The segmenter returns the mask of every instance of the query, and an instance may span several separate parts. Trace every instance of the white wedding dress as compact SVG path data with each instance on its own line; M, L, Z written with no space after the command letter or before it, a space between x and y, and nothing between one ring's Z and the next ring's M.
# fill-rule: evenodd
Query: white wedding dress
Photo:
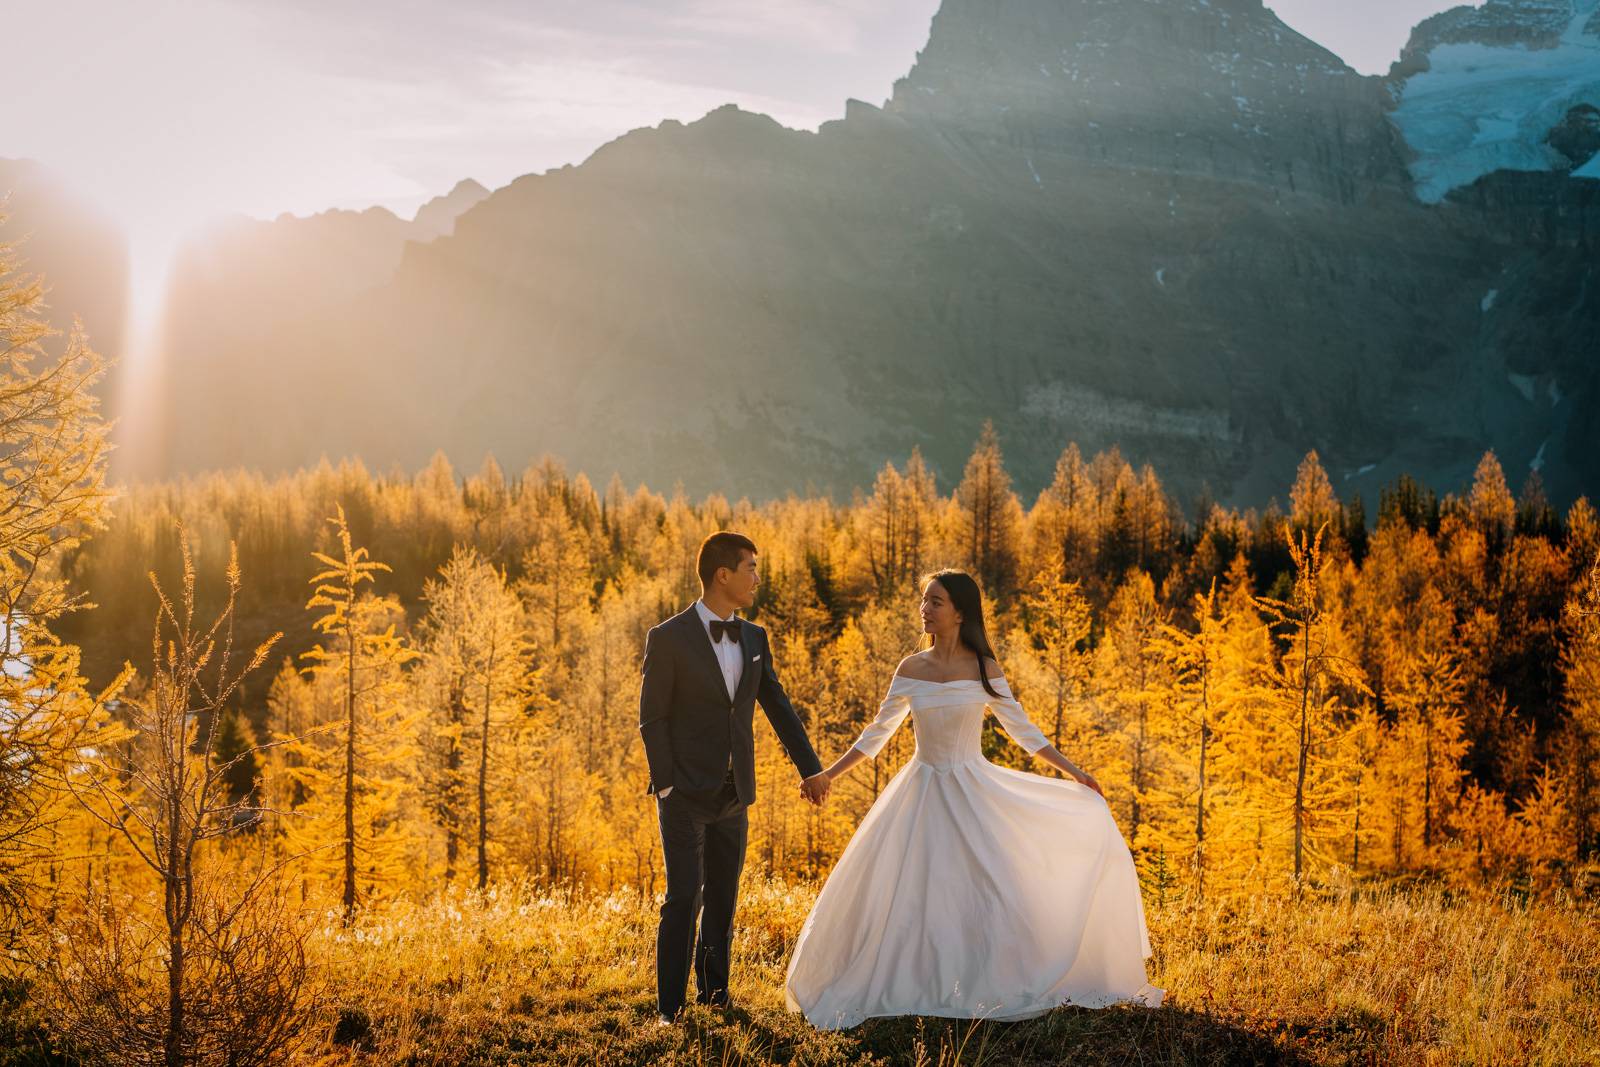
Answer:
M818 1028L845 1029L870 1017L912 1015L1009 1020L1036 1017L1063 1003L1097 1007L1126 1000L1156 1007L1165 993L1147 983L1144 962L1151 950L1133 858L1103 797L1083 784L1000 767L983 758L980 743L985 708L993 710L1006 734L1030 754L1048 743L1016 702L1003 679L990 679L1000 698L990 697L975 679L941 683L896 675L878 714L853 746L874 758L909 713L914 721L916 752L876 799L833 868L799 934L786 974L786 1003Z

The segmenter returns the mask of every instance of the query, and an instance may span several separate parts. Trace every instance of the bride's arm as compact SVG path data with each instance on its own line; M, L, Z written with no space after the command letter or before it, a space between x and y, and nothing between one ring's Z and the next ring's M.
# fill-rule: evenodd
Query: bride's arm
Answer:
M1037 727L1028 718L1018 702L1012 697L1009 684L1001 673L997 662L988 658L984 666L994 672L990 682L998 688L1000 696L989 700L988 704L1009 736L1028 753L1103 796L1103 791L1094 777L1075 765L1054 747Z
M1052 745L1046 744L1043 748L1036 750L1032 755L1103 796L1103 791L1097 781L1089 774L1076 766Z
M855 747L851 747L823 772L830 783L859 764L866 761L870 758L866 753Z
M862 731L856 742L829 767L823 772L830 783L862 762L875 758L890 738L899 728L911 710L909 698L900 693L891 693L880 705L876 717Z

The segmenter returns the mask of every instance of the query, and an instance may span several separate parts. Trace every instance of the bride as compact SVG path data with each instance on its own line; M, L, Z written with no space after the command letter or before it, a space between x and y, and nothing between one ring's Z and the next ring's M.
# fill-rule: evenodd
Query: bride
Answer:
M786 1004L822 1029L845 1029L870 1017L912 1015L1013 1020L1036 1017L1063 1003L1097 1007L1124 1000L1158 1006L1165 992L1147 983L1144 962L1151 950L1134 863L1097 782L1051 746L1014 700L985 635L980 589L968 574L946 569L925 580L920 612L933 647L902 660L875 719L825 773L831 783L864 760L874 759L910 713L917 749L869 809L825 883L800 933L786 972ZM986 707L1016 744L1073 779L1058 780L996 766L982 756L980 740Z

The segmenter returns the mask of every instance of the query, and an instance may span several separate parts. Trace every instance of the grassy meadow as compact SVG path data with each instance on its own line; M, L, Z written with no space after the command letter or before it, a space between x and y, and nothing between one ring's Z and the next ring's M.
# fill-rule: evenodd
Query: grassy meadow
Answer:
M1011 1024L929 1019L871 1020L844 1034L817 1030L784 1008L782 985L787 956L814 896L813 886L754 878L745 884L736 934L733 993L737 1006L727 1013L692 1005L673 1029L653 1025L655 902L628 888L609 893L553 892L522 883L393 904L344 929L332 907L310 938L318 980L316 1018L295 1058L305 1063L404 1064L1244 1064L1578 1064L1600 1062L1600 915L1593 900L1527 898L1508 887L1466 895L1436 884L1343 887L1297 902L1280 894L1242 897L1217 905L1177 903L1147 909L1155 955L1148 961L1151 982L1168 990L1162 1007L1062 1008L1040 1019ZM13 1019L16 1049L0 1063L53 1063L44 1022Z

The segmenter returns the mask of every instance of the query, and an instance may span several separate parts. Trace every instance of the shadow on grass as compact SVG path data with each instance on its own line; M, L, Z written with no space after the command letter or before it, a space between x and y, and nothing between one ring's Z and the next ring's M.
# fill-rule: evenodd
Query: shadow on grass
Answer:
M1011 1023L932 1018L870 1019L853 1032L861 1049L889 1064L1072 1064L1076 1067L1135 1064L1212 1065L1297 1065L1329 1062L1283 1031L1279 1034L1255 1030L1204 1012L1171 1006L1154 1009L1128 1006L1099 1009L1064 1007L1033 1020Z
M401 1063L506 1064L686 1065L703 1063L829 1067L860 1064L929 1067L964 1065L1204 1065L1208 1067L1357 1063L1378 1060L1384 1021L1360 1012L1300 1023L1283 1020L1248 1025L1171 1004L1154 1010L1131 1005L1092 1010L1066 1006L1037 1019L1011 1023L925 1018L873 1019L845 1032L816 1030L796 1014L768 1009L689 1007L674 1027L657 1027L651 998L617 995L579 1005L523 999L514 1008L469 1030L414 1045Z

